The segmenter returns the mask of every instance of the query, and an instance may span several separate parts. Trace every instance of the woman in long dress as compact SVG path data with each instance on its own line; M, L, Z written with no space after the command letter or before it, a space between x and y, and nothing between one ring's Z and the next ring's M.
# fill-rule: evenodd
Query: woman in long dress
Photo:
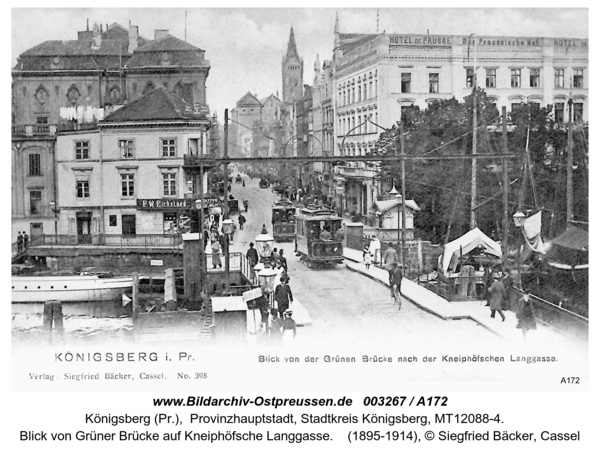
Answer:
M518 306L516 315L518 320L517 328L522 330L524 340L526 339L526 335L529 330L533 330L537 329L533 308L532 304L530 300L530 294L526 292L521 299Z
M292 316L292 311L290 310L285 311L283 324L282 341L283 345L291 345L294 343L296 334L296 323Z

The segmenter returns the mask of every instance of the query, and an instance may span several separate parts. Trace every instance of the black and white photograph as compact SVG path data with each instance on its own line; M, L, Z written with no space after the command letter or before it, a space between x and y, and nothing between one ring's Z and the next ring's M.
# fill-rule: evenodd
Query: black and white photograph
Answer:
M589 390L589 278L590 10L586 7L396 7L313 6L209 8L201 4L172 7L13 7L11 11L11 228L10 359L13 390L28 392L189 391L259 390L300 391L310 389L355 391L434 387L444 390L574 392Z

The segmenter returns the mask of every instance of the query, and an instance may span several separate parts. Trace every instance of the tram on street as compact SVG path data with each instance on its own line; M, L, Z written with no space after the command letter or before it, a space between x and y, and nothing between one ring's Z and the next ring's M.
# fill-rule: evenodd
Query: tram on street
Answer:
M277 242L288 241L293 241L296 235L296 225L295 221L296 207L288 200L283 199L276 202L272 209L272 215L273 237Z
M342 218L336 215L329 209L307 207L309 208L302 208L296 216L296 251L300 256L300 260L305 263L308 267L330 267L343 262L343 241L339 235L342 225Z

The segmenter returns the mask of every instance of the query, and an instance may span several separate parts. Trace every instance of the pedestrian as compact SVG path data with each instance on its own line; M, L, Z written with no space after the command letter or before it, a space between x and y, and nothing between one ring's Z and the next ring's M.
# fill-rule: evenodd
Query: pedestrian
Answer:
M215 240L211 245L212 253L212 258L213 268L217 268L217 266L222 269L222 264L220 255L221 253L221 246L219 240Z
M403 275L402 267L397 263L395 263L390 282L391 290L391 294L394 304L397 300L399 304L399 310L401 307L401 302L400 298ZM396 299L394 291L396 291L398 295L398 299Z
M279 260L275 263L274 270L277 275L275 279L275 280L279 279L284 276L286 276L286 274L285 270L282 266L282 264L280 260Z
M23 236L21 232L22 231L18 231L17 240L17 246L18 254L20 254L23 250Z
M367 271L368 269L369 271L372 261L372 255L369 249L368 245L365 245L363 251L363 260Z
M379 240L376 236L373 236L370 241L369 248L373 256L373 261L375 265L379 264L381 259L380 260L381 256L380 250L381 248L381 244Z
M344 238L344 225L342 224L339 229L335 231L334 235L334 239L337 241L343 242Z
M28 249L29 243L29 237L28 235L24 230L23 235L23 249L26 250Z
M490 303L491 317L495 319L495 313L498 312L502 318L502 321L505 321L505 316L503 312L503 307L505 302L506 296L506 290L499 277L495 277L495 279L488 290L490 295Z
M240 230L242 230L244 229L244 225L246 221L246 219L244 215L240 213L238 219L239 224L240 228Z
M383 258L383 264L389 275L389 282L391 287L392 275L395 269L395 264L399 264L398 256L396 250L392 246L388 246L388 247L385 251Z
M486 307L490 307L490 297L489 290L488 290L493 280L492 275L493 275L493 271L490 267L486 267L484 270L483 280L484 288L484 295L486 302Z
M289 345L293 343L295 339L296 335L296 323L292 316L293 313L292 310L286 310L283 322L282 341L283 345Z
M280 345L282 341L283 327L283 319L279 315L277 309L273 308L271 310L271 315L269 328L270 338L271 342L275 345Z
M274 268L276 264L279 260L279 255L278 250L277 248L273 248L273 250L269 258L269 261L271 265L271 268Z
M279 249L279 260L281 263L282 267L283 267L286 274L288 273L288 269L287 260L283 255L284 250L282 249L283 248Z
M521 329L522 331L524 340L526 340L526 336L528 331L537 329L532 303L530 299L530 292L525 292L519 302L517 309L516 315L518 322L516 328Z
M280 282L275 289L274 298L277 304L277 309L281 317L283 318L284 313L290 306L293 301L293 297L292 292L290 287L287 283L287 279L284 275L280 277Z
M242 187L245 187L245 181L246 180L242 179Z

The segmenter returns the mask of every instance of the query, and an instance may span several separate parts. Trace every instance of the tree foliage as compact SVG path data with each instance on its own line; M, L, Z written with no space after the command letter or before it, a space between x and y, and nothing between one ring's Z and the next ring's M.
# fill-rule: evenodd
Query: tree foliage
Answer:
M564 124L556 124L553 119L551 106L541 108L536 104L524 104L509 115L508 152L516 156L508 162L509 189L509 216L518 209L519 191L523 189L524 209L535 211L543 208L545 235L555 235L565 229L565 182L567 130ZM415 200L422 210L415 215L415 225L422 238L438 243L454 239L469 230L472 159L456 160L412 160L405 163L407 198ZM432 102L426 110L411 109L391 128L380 135L376 147L378 154L400 153L403 144L406 155L470 155L473 151L473 93L460 102L454 98ZM501 238L503 209L502 198L502 161L491 159L477 159L477 187L476 210L477 226L495 239ZM500 112L482 88L475 92L477 109L477 154L503 153ZM579 126L574 133L575 217L587 221L587 128ZM400 162L383 162L379 176L384 190L393 184L400 188ZM529 149L530 168L528 185L524 187L525 149ZM403 143L400 138L403 129Z

